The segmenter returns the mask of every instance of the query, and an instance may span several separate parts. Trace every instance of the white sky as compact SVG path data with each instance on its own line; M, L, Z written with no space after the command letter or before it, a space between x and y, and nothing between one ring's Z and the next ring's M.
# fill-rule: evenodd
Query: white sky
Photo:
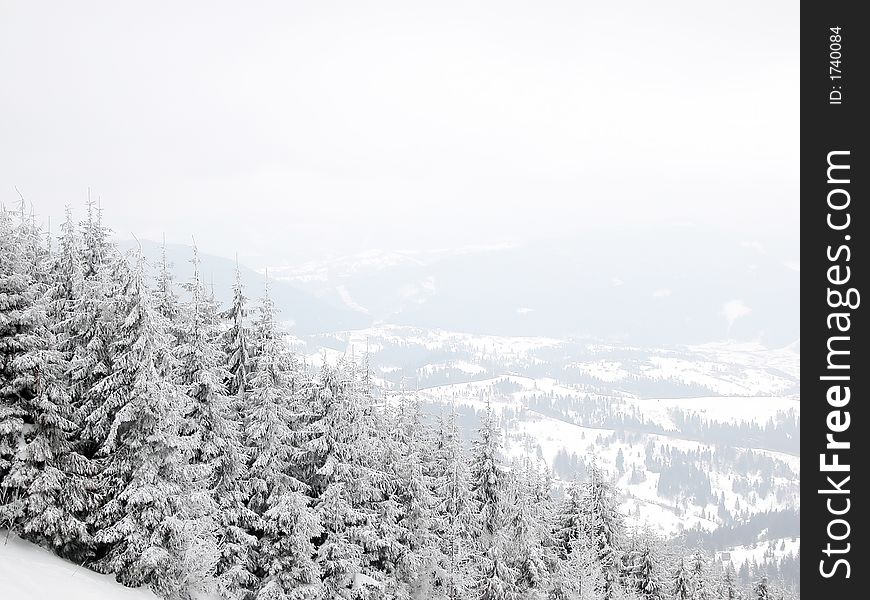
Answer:
M119 234L186 242L193 233L203 250L221 254L265 255L279 259L373 248L429 248L576 233L590 226L617 227L683 220L749 232L772 228L798 236L799 11L796 2L587 1L395 2L53 2L1 0L0 5L0 201L14 203L16 184L41 214L60 216L67 202L78 208L89 185L102 199L108 222Z

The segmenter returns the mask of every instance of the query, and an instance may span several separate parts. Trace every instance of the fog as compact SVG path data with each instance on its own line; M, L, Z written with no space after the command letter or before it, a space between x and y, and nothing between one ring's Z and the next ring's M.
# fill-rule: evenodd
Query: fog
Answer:
M590 230L652 229L664 224L693 223L734 233L735 238L774 236L798 239L798 12L787 2L733 2L726 7L694 3L482 2L311 2L205 3L5 2L0 9L0 201L17 202L16 186L43 218L61 215L65 205L81 206L89 186L105 208L108 223L121 235L188 243L192 233L203 250L223 256L241 255L257 263L281 263L370 249L429 249L578 235Z

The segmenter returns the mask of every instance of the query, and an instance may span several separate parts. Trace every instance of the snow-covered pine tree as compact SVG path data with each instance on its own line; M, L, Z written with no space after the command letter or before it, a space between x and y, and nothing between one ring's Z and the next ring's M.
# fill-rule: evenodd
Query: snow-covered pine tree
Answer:
M523 597L517 584L518 574L505 554L505 548L510 545L504 536L504 532L500 531L493 535L482 559L477 586L477 597L481 600L517 600Z
M315 507L325 531L319 542L317 559L322 571L325 598L350 598L352 582L363 571L366 561L365 552L374 547L374 516L373 503L382 499L383 474L374 468L372 458L378 455L372 445L372 413L363 406L353 379L354 369L342 362L338 366L324 365L306 404L310 412L304 432L305 439L299 464L316 497Z
M73 327L73 319L75 306L82 293L83 277L81 243L71 210L67 207L65 220L62 224L58 250L49 260L47 311L51 327L56 337L57 346L67 360L72 358L74 349L73 345L76 337Z
M161 259L153 293L155 310L162 316L173 347L182 342L181 326L180 319L181 309L178 296L175 291L174 277L172 271L172 266L168 259L165 238L161 246Z
M297 398L301 391L298 370L279 334L275 318L275 309L266 286L255 325L258 351L251 377L245 417L245 438L252 457L249 468L250 490L249 508L256 514L260 539L254 563L262 585L256 596L258 600L281 598L316 598L320 593L318 566L314 559L314 546L310 541L321 533L321 526L311 505L310 488L299 479L294 463L299 452L301 420Z
M229 395L240 399L246 392L248 387L249 373L251 369L251 358L249 354L249 330L246 322L247 314L247 299L245 295L238 261L236 261L232 303L229 309L222 314L223 318L229 321L229 328L223 333L223 345L227 369L229 376L226 384Z
M560 600L601 600L605 592L605 581L599 564L595 555L595 549L591 547L587 537L582 536L569 543L569 550L567 554L558 560L551 576L551 587L549 591L550 597Z
M389 454L381 453L379 469L388 475L383 478L382 499L377 503L378 513L376 528L386 532L387 540L378 540L379 567L396 580L396 596L413 598L432 597L435 593L433 575L440 561L436 532L435 510L437 505L428 457L431 449L432 437L428 428L424 425L419 400L416 395L403 394L400 400L400 408L392 419L391 435L387 439L379 438L378 443L381 448L393 450Z
M546 594L551 570L555 560L553 545L548 541L549 525L545 511L549 503L541 489L540 475L530 460L527 458L513 465L512 475L509 479L511 489L509 495L511 499L507 523L507 530L510 541L509 547L510 559L517 575L517 586L522 597L534 597Z
M27 260L21 245L23 223L15 225L12 215L3 208L0 212L0 483L2 483L11 466L13 458L24 441L25 423L32 422L32 418L27 412L27 405L34 396L35 376L28 364L29 356L38 340L34 335L35 321L34 306L38 291L32 273L28 274ZM4 497L0 502L7 504L15 499L7 497L11 493L10 488L0 492Z
M692 592L691 575L686 566L684 558L680 558L677 562L671 580L671 586L672 594L675 600L690 600Z
M580 507L585 535L589 538L591 547L595 549L596 556L601 568L605 583L604 600L609 600L618 584L621 547L624 531L624 518L618 507L617 490L605 472L594 461L588 472L588 479L584 486Z
M583 488L580 482L574 480L569 485L557 515L555 537L558 551L562 559L567 558L574 548L575 543L583 537L585 533L583 514Z
M164 376L169 353L162 317L155 311L145 281L145 259L140 255L130 273L119 299L123 320L114 342L114 370L96 385L97 391L107 402L91 415L98 420L110 420L109 431L99 452L106 465L100 476L105 500L100 510L95 538L102 552L94 567L103 572L113 572L120 583L130 586L147 585L166 598L185 598L190 588L206 585L217 561L217 544L211 516L212 505L206 492L198 489L189 462L191 451L190 440L181 436L182 416L180 412L187 404L180 389Z
M102 208L92 198L88 189L88 196L86 204L86 217L80 225L83 244L83 257L84 275L88 278L95 277L103 266L111 261L116 251L109 239L111 232L102 222Z
M737 578L733 565L730 562L725 568L722 575L721 596L722 600L737 600L739 597Z
M664 588L659 571L659 563L649 542L647 540L640 550L638 563L634 578L635 588L644 600L661 600L665 593Z
M692 595L692 600L712 600L712 592L710 584L710 575L706 558L701 550L697 549L693 555L691 563Z
M2 368L0 372L0 510L0 521L31 539L48 544L63 556L80 559L87 555L89 537L81 518L86 508L83 476L84 460L72 451L71 437L76 429L70 419L72 410L65 379L66 367L65 355L59 350L51 319L55 302L60 301L65 292L54 290L52 262L39 246L37 228L22 214L17 233L4 210L0 227L4 236L0 290Z
M753 587L753 592L755 600L772 600L772 596L769 587L768 578L765 576L761 576L755 583Z
M93 204L89 199L87 219L79 225L83 245L80 253L83 278L80 293L73 299L67 324L68 344L71 351L69 375L76 422L81 428L77 446L80 452L89 458L94 458L106 440L113 415L107 414L98 420L95 415L107 401L99 385L114 368L113 361L115 335L123 315L123 307L119 305L124 283L129 278L129 268L115 246L107 241L108 232L95 217Z
M450 414L441 426L434 462L434 488L437 501L436 518L442 561L438 579L446 597L450 600L459 600L469 597L474 584L474 541L476 537L477 516L475 503L471 497L467 464L458 428L456 410L453 404Z
M88 461L73 450L73 436L77 429L71 420L72 408L66 385L66 362L62 353L56 349L56 341L49 324L46 306L49 295L45 295L31 307L32 328L27 335L29 352L16 358L17 368L33 374L33 380L28 385L28 392L22 396L24 411L29 422L28 430L13 460L8 474L2 482L3 491L0 495L11 500L0 504L0 520L17 522L24 537L50 545L59 555L79 561L90 556L90 537L84 521L91 496L88 492Z
M309 498L303 493L294 491L281 494L265 514L265 534L260 560L265 569L263 576L264 584L256 596L256 600L304 600L324 598L319 567L313 558L316 551L314 541L324 531L311 507Z
M200 277L198 253L194 245L192 261L193 273L191 279L183 286L189 297L177 317L176 380L188 398L182 430L190 439L192 450L190 458L198 486L211 492L219 538L223 541L217 572L224 596L228 598L241 598L256 585L256 578L249 568L256 539L247 532L255 525L256 517L247 506L248 496L247 457L242 441L241 423L236 419L224 386L230 376L223 365L224 357L219 344L221 334L217 308L213 299L206 293ZM171 302L171 282L163 278L162 285L167 287L158 290L158 295ZM172 304L164 304L164 310Z
M482 423L472 444L470 471L470 484L471 496L476 503L479 513L481 540L484 550L489 546L488 538L494 535L504 524L504 503L506 491L506 477L503 469L498 463L501 446L500 432L496 426L491 406L488 402Z

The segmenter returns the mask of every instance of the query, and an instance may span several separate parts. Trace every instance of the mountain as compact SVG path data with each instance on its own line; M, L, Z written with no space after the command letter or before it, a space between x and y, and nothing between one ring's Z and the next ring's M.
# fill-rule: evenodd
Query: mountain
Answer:
M581 238L435 253L366 252L356 256L277 269L275 276L378 322L483 334L510 335L581 336L638 344L683 344L725 339L761 341L770 346L784 345L799 337L799 265L797 249L772 241L742 240L688 226L654 230L594 233Z
M362 360L364 353L386 401L402 390L416 390L432 419L456 409L467 441L474 432L488 404L499 417L506 457L528 456L549 465L561 489L574 477L583 478L593 459L614 475L624 493L623 509L637 520L669 534L684 534L714 550L759 543L771 536L799 536L800 359L798 342L771 349L756 343L723 342L710 344L648 347L596 342L586 339L484 335L385 325L362 330L324 334L290 340L312 365L341 356Z
M365 327L371 322L370 318L346 307L316 296L286 281L276 280L270 277L270 294L280 312L279 317L290 331L299 334L306 334L341 329ZM213 286L216 298L224 307L230 303L236 265L233 260L199 252L200 268L203 278ZM176 283L180 285L190 277L192 270L190 263L193 247L179 244L166 244L166 252ZM265 275L240 264L241 279L253 307L264 289ZM143 254L154 265L160 265L162 244L144 239L141 244ZM123 252L138 248L137 241L123 240L117 243Z

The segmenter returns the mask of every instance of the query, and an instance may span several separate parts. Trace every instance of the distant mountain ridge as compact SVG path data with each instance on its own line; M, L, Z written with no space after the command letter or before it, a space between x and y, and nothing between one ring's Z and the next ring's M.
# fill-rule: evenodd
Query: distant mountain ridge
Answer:
M303 335L325 331L365 327L371 322L369 318L348 308L318 297L287 282L269 278L269 292L279 311L279 319L285 323L294 334ZM230 302L236 267L234 260L199 252L201 276L214 288L215 296L222 305L227 306ZM166 244L166 252L176 284L180 285L191 277L192 267L190 263L193 247L181 244ZM249 299L249 308L253 309L264 291L265 275L240 264L239 269L246 295ZM148 240L141 240L141 247L144 255L155 267L161 263L162 244ZM137 249L137 241L122 240L117 243L122 251Z

